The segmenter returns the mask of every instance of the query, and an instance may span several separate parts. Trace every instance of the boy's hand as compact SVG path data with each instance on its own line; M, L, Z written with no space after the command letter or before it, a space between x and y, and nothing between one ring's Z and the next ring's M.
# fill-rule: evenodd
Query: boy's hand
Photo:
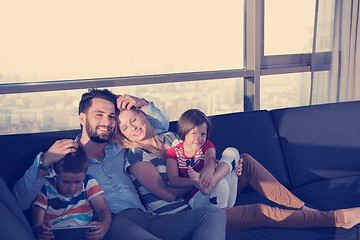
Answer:
M88 224L88 225L92 225L95 226L88 230L85 237L90 240L98 240L103 238L107 232L109 228L109 226L106 226L104 223L96 221L93 221Z
M54 237L53 232L48 229L52 226L51 225L50 223L45 223L43 224L34 230L36 236L38 240L47 240L54 239Z
M119 110L128 110L132 108L132 107L141 108L145 107L149 104L146 100L142 98L138 98L130 95L124 94L122 95L117 95L117 106Z

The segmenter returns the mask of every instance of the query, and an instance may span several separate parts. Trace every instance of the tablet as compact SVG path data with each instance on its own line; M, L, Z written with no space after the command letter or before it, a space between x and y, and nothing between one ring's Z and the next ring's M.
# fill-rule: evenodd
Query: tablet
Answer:
M87 226L72 226L66 227L54 228L52 227L48 229L53 232L55 239L56 240L83 240L87 239L85 237L86 232L93 226L85 225Z

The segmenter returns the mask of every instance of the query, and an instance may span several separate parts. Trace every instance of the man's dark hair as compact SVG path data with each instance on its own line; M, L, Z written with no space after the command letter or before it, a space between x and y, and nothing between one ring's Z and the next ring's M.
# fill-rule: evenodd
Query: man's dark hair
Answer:
M180 139L184 141L185 140L185 136L195 127L197 127L203 124L204 123L206 123L207 127L207 139L209 139L212 128L211 122L203 112L197 109L190 109L186 111L185 111L180 117L177 124L177 133Z
M82 113L87 113L87 112L92 105L92 99L97 98L103 99L113 103L115 106L116 111L117 111L116 104L116 97L112 92L107 89L89 89L87 93L85 93L82 95L81 100L79 104L79 114Z
M86 154L84 150L81 146L79 146L76 152L71 152L67 154L64 158L54 164L53 167L56 173L79 173L84 172L86 173L88 169L88 159Z

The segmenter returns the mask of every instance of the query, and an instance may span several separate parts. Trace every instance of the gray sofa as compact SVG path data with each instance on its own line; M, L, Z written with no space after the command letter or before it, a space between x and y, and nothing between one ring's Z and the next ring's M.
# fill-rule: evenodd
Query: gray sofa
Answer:
M325 210L360 206L360 101L317 105L303 107L289 108L267 111L258 111L237 113L221 115L210 117L213 124L213 133L211 139L217 149L218 158L225 148L229 146L236 147L241 152L251 154L283 184L310 206L318 209ZM39 151L46 151L57 139L74 137L80 132L78 130L43 133L0 136L0 144L3 152L0 173L5 183L10 189L16 180L22 176ZM332 239L360 239L358 225L351 229L331 228L327 227L302 229L260 228L243 231L227 236L228 240L239 239ZM1 191L8 194L0 194L0 211L1 217L6 213L14 224L24 229L23 234L30 235L28 225L24 220L24 216L13 203L10 207L2 202L9 193L5 186ZM277 206L255 192L249 187L237 200L236 204L263 203ZM171 122L170 129L176 130L176 122ZM1 232L5 231L3 222L0 222L0 228ZM24 215L28 217L28 211ZM17 239L13 237L7 239Z

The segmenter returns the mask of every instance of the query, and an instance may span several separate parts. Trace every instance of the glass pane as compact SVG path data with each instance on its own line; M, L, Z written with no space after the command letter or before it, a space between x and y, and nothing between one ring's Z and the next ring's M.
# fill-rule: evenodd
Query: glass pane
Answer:
M260 108L268 110L280 108L302 106L309 105L309 101L311 80L311 73L306 72L306 73L285 74L277 75L265 76L261 77L260 83Z
M137 86L116 87L108 89L117 94L128 94L144 98L155 103L155 104L164 114L170 121L177 120L184 111L190 108L196 108L200 109L207 115L215 115L243 111L243 78L239 79L229 79L160 84ZM0 95L0 135L7 134L41 132L57 130L79 129L78 110L78 104L82 95L87 89L76 90L36 93Z
M187 0L179 1L155 0L151 1L143 0L136 1L114 0L105 1L83 0L72 1L68 0L58 1L39 0L35 1L17 0L5 2L0 9L0 28L2 33L0 48L0 83L81 79L125 76L197 71L239 69L243 67L243 0L215 1L200 0L196 1Z
M310 53L312 50L315 13L315 0L303 0L299 1L279 0L265 0L264 33L264 54L267 55L294 54L292 53Z

